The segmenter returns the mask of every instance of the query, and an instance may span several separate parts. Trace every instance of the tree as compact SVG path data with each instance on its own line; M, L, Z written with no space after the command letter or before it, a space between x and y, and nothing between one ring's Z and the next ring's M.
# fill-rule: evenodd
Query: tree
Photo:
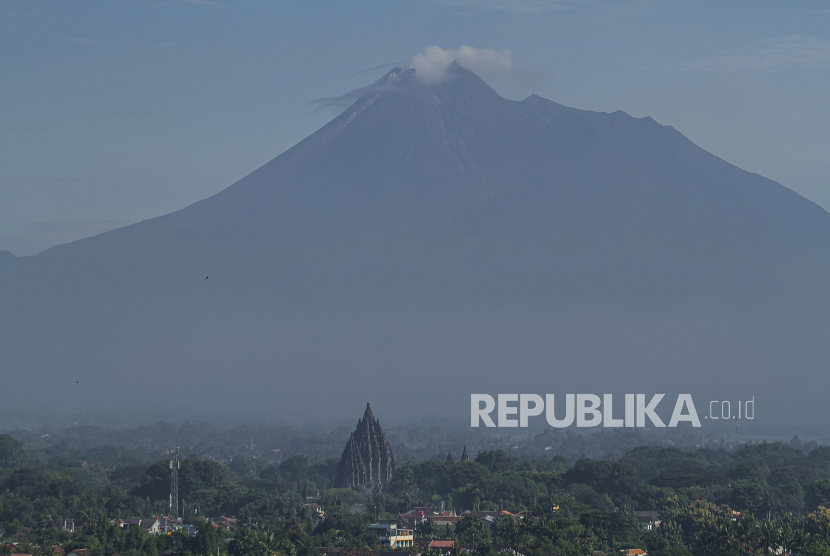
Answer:
M0 437L0 467L12 468L20 465L24 458L25 453L20 442L7 434L2 434Z
M607 480L611 477L613 468L610 462L593 460L584 458L577 461L572 469L569 470L564 474L563 479L566 484L584 484L589 486L595 488L601 485L605 485Z
M470 547L475 547L481 544L490 544L490 527L481 520L473 516L468 515L456 525L453 532L461 544Z
M495 473L501 473L505 471L514 469L516 466L516 460L508 455L502 450L480 452L475 459L475 462L480 463Z
M754 482L741 480L733 484L730 500L730 506L745 513L749 513L753 515L765 514L769 506L769 499L768 494L764 486Z
M758 543L758 523L754 516L747 514L742 514L738 520L736 529L737 537L739 543L745 553L751 553Z
M420 537L427 538L436 538L438 534L438 529L433 519L428 517L427 519L416 523L414 531L416 535Z
M237 530L234 536L234 540L228 545L228 554L231 556L266 556L260 539L256 532L247 527Z
M286 460L278 466L282 475L292 482L291 485L298 485L300 480L306 477L310 463L308 459L305 455L297 455Z
M809 514L806 519L806 524L813 539L816 539L830 546L830 509L823 507L819 507L816 511Z
M758 529L758 541L757 548L761 550L763 554L777 553L777 549L780 548L781 534L781 528L779 524L771 520L766 520L761 523Z
M821 479L811 483L807 489L805 500L808 509L816 511L820 507L830 507L830 479Z
M511 516L498 517L494 526L496 539L512 550L514 555L524 552L524 546L528 538L528 527L524 520L518 520Z
M690 545L698 539L701 532L708 530L715 530L719 524L732 518L731 510L725 506L719 506L704 500L698 500L688 505L667 509L664 523L661 528L668 522L679 525L682 532L685 544Z
M796 532L793 527L791 516L787 516L780 521L779 538L783 554L788 554L795 543Z
M191 539L190 546L193 553L203 556L209 556L227 554L227 550L222 533L218 528L205 520L198 523L196 535Z
M738 481L748 481L756 483L766 482L767 472L763 464L754 460L748 460L738 463L736 467L727 472L727 476L731 479Z
M642 482L634 466L628 463L618 463L614 464L610 475L601 486L601 488L612 495L633 496Z
M298 553L295 545L291 543L288 539L278 536L271 532L263 532L262 534L260 543L264 556L294 556Z

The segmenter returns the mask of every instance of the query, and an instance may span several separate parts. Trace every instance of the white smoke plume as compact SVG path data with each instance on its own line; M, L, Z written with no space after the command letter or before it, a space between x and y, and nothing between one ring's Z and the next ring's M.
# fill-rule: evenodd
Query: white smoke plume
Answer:
M511 70L514 64L512 58L511 50L508 48L498 51L494 49L482 49L464 45L462 45L454 49L443 49L437 46L427 46L423 52L412 57L409 65L416 70L415 74L419 80L429 83L434 83L443 79L449 67L453 62L457 62L464 68L481 75L490 76L499 74Z
M494 49L482 49L464 45L452 49L443 49L437 46L427 46L423 52L412 57L408 62L390 63L358 72L362 73L395 66L415 69L415 76L424 83L438 83L445 77L448 69L453 62L458 62L462 67L482 76L494 76L511 70L515 66L510 48L498 51ZM388 89L398 78L397 73L389 73L384 80L380 80L368 86L356 89L339 96L322 98L310 101L316 107L314 111L324 110L333 107L341 110L352 104L355 100L371 93L378 93Z

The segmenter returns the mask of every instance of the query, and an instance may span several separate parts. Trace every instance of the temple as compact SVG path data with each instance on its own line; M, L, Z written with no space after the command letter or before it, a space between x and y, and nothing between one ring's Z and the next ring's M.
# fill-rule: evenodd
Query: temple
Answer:
M359 420L356 429L352 434L343 451L334 485L337 488L350 488L358 486L363 486L379 492L384 490L391 480L396 468L394 457L390 444L384 434L378 421L374 416L370 405L368 402L363 418Z

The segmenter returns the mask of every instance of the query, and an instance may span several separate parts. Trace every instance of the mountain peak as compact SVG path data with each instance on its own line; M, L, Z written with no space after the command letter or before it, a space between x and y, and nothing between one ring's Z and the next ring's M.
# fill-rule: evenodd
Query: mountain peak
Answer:
M422 79L414 68L405 68L397 67L391 70L381 78L364 90L359 99L365 100L375 98L386 92L392 92L403 93L436 101L442 104L453 101L458 98L471 98L488 99L492 101L503 101L503 98L476 74L454 61L439 80L432 79L428 80Z

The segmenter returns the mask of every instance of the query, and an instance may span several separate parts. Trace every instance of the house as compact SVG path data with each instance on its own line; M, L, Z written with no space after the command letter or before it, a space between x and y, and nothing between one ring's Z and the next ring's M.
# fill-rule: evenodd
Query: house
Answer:
M623 549L619 552L624 556L647 556L647 552L641 549Z
M215 518L208 518L208 521L222 530L230 530L236 528L237 524L237 519L232 517L220 516Z
M406 515L415 515L427 517L432 516L438 515L438 513L429 507L413 507L412 509L406 512Z
M639 521L643 524L645 530L650 531L657 527L661 524L661 516L660 512L656 511L634 511L635 515Z
M432 519L437 527L446 527L450 525L454 525L460 521L464 518L460 516L445 516L435 515L437 516L432 516L428 519Z
M464 512L464 515L471 515L480 519L488 516L494 518L502 516L510 516L515 515L508 511L505 510L501 511L494 511L484 512L476 511Z
M140 527L147 533L153 535L159 535L161 532L160 521L156 518L147 518L143 519L134 519L128 520L123 523L122 528L128 530L134 527Z
M492 516L487 515L481 518L479 518L490 526L493 526L495 522L495 518Z
M184 524L182 521L167 517L163 517L159 519L159 527L162 534L172 534L173 532L183 530L192 535L196 534L196 526L189 524Z
M325 517L325 512L323 508L319 504L315 503L308 503L304 505L308 507L315 513L313 514L322 519Z
M398 514L395 518L397 525L401 528L414 529L416 525L425 519L421 516L412 515L408 514Z
M437 550L442 554L446 554L450 553L453 549L456 541L448 540L433 540L428 544L428 549L433 550Z
M382 547L401 548L413 547L414 537L412 529L398 528L397 523L380 523L370 525L369 532L377 537L377 544Z
M477 511L466 511L461 515L468 515L476 517L491 526L493 525L498 517L509 516L513 516L512 512L504 511L481 512ZM524 511L521 515L515 516L520 519L524 517Z

